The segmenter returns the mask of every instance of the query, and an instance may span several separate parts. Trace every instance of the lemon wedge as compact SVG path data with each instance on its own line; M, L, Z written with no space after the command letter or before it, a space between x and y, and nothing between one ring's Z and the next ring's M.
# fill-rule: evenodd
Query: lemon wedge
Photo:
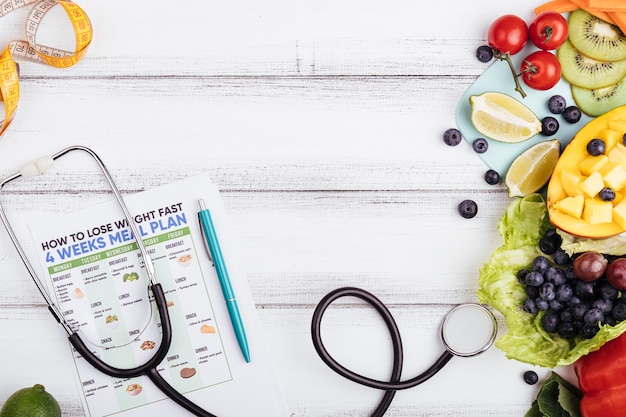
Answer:
M479 95L473 95L469 98L472 108L471 117L471 121L475 128L482 134L489 138L499 141L509 143L516 143L524 141L532 137L541 132L542 124L538 117L525 105L511 96L502 93L494 92L486 92Z
M509 197L522 197L540 190L549 180L559 158L560 152L560 144L558 140L554 139L535 144L519 155L512 163L505 177L505 183L508 189Z

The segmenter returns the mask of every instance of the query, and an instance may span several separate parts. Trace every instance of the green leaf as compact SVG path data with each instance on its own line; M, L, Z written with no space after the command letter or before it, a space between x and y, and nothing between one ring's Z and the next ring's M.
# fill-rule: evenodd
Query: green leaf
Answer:
M539 409L539 407L536 400L532 403L532 407L529 410L525 415L525 417L543 417L543 415Z
M533 404L533 408L528 412L534 411L532 415L526 415L526 417L581 417L579 404L582 397L580 390L557 374L556 372L552 372L551 376L544 381L538 393L537 398ZM532 410L536 406L537 410Z

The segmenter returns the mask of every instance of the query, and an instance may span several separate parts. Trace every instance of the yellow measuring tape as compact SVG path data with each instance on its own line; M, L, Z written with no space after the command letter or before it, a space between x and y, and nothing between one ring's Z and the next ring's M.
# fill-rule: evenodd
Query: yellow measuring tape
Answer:
M87 15L81 8L71 1L67 0L5 0L0 3L0 18L21 7L33 4L32 8L28 14L26 24L26 40L13 40L0 54L0 91L5 110L5 118L0 123L0 136L2 136L12 121L19 102L20 90L17 67L13 57L42 63L59 68L67 68L77 63L85 54L93 36L92 26ZM45 14L56 5L60 5L66 13L70 21L75 34L76 44L74 51L66 51L37 44L36 39L37 30Z

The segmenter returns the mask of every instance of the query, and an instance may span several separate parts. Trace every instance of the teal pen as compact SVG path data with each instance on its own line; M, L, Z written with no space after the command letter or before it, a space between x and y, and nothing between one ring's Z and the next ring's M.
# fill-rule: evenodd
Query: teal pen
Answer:
M203 233L209 256L214 264L229 314L236 336L238 342L246 362L250 362L250 355L246 336L243 323L224 260L210 212L205 206L204 200L200 199L199 202L200 210L198 214L201 229Z

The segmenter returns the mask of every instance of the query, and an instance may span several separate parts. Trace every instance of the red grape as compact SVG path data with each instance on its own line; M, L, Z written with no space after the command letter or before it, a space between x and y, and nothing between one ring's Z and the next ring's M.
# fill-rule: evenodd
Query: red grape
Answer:
M601 254L597 252L590 251L584 253L576 258L573 265L575 275L581 280L587 282L591 282L601 278L607 269L608 260ZM626 284L626 263L624 266L624 281Z
M612 261L608 266L606 271L606 275L607 279L611 285L618 289L622 290L626 290L626 258L619 258Z

